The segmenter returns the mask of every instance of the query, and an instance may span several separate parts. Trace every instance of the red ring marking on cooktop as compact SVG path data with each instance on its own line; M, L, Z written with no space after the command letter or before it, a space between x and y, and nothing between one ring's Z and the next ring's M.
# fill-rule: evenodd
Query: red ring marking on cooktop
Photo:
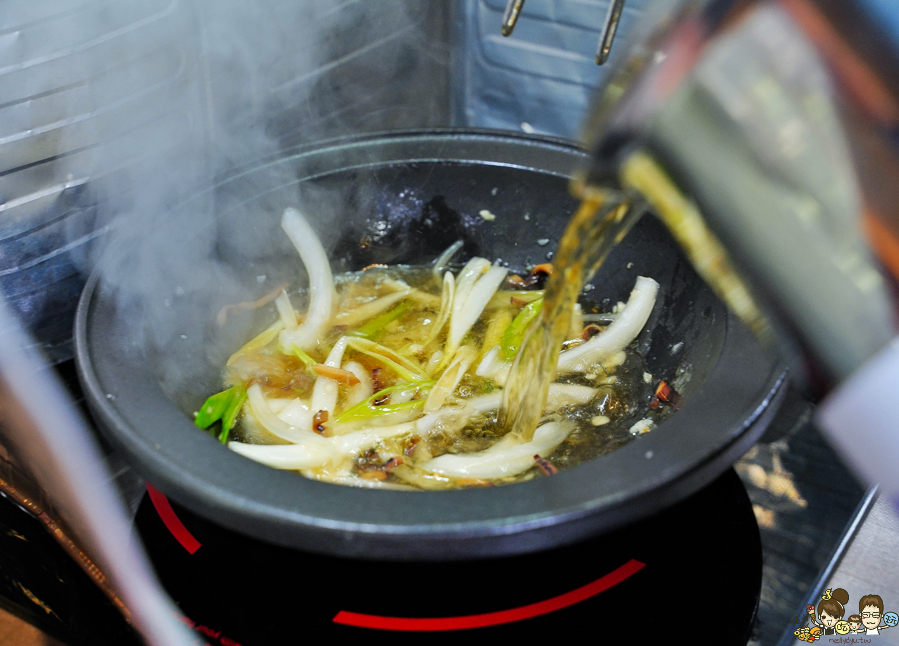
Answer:
M201 546L201 543L190 533L177 516L166 496L156 489L148 483L146 485L151 501L164 524L177 541L191 554L195 553Z
M633 559L608 574L586 585L569 592L540 602L502 611L475 615L432 618L409 618L372 615L341 611L332 619L332 623L375 629L401 631L443 631L478 628L510 623L550 613L584 601L624 581L645 567L645 563Z

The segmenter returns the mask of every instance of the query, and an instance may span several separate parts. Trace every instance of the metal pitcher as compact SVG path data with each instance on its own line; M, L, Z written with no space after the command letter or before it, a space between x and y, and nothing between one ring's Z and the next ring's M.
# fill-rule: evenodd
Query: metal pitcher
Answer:
M595 102L586 136L594 151L593 162L575 182L578 187L612 181L634 184L635 163L648 161L656 183L666 184L656 208L661 211L675 203L701 217L711 231L679 231L693 240L694 263L735 269L705 274L727 300L738 301L742 284L753 298L746 318L753 319L756 304L769 328L803 359L794 372L805 372L820 395L842 384L826 401L819 417L860 472L871 482L895 480L890 464L899 454L899 425L889 413L890 384L899 374L899 351L891 342L896 332L894 296L899 262L899 46L876 19L870 0L660 0L646 12L643 37L631 45L629 59ZM738 288L730 291L720 276L736 281Z

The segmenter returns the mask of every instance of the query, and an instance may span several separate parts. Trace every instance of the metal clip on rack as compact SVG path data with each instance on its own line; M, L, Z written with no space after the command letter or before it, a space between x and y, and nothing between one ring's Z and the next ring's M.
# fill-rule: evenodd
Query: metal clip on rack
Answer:
M625 0L611 0L602 29L595 59L596 65L602 65L608 60L617 29L624 9ZM504 12L501 32L503 36L511 36L523 8L525 0L509 0Z

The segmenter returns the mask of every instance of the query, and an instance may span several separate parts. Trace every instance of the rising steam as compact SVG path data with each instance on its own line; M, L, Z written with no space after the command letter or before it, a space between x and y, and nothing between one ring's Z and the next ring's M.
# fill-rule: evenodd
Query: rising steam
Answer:
M213 329L217 311L225 304L256 299L283 279L300 288L299 264L278 225L284 207L299 205L319 232L327 219L347 211L333 192L324 196L303 192L289 165L262 164L294 146L359 132L448 124L449 111L446 36L449 10L442 4L395 0L333 2L322 0L119 0L93 3L88 10L74 10L67 27L93 38L74 53L94 111L81 129L96 143L88 157L71 158L68 169L73 177L90 175L89 187L99 204L97 227L110 228L88 262L101 268L104 293L114 293L119 310L129 314L125 331L139 347L156 348L165 389L172 393L183 384L218 380L217 370L235 339L244 338L256 323L250 315L232 318L226 330ZM267 169L237 183L239 190L213 191L220 180L261 164ZM323 238L333 243L333 222Z

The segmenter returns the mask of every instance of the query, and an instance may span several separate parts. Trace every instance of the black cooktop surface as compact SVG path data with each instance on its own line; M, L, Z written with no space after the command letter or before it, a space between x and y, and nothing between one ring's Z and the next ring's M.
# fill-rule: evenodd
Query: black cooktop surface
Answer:
M341 559L277 547L234 533L196 516L151 489L137 510L136 525L162 582L197 635L212 646L248 646L298 642L306 637L319 636L397 643L426 639L430 643L471 638L544 639L580 635L608 638L626 637L628 643L658 643L676 632L697 643L746 644L758 604L762 573L762 553L759 532L747 492L731 469L701 492L653 517L614 532L575 545L529 555L468 562L383 562ZM715 608L709 621L684 621L685 617L704 606Z

